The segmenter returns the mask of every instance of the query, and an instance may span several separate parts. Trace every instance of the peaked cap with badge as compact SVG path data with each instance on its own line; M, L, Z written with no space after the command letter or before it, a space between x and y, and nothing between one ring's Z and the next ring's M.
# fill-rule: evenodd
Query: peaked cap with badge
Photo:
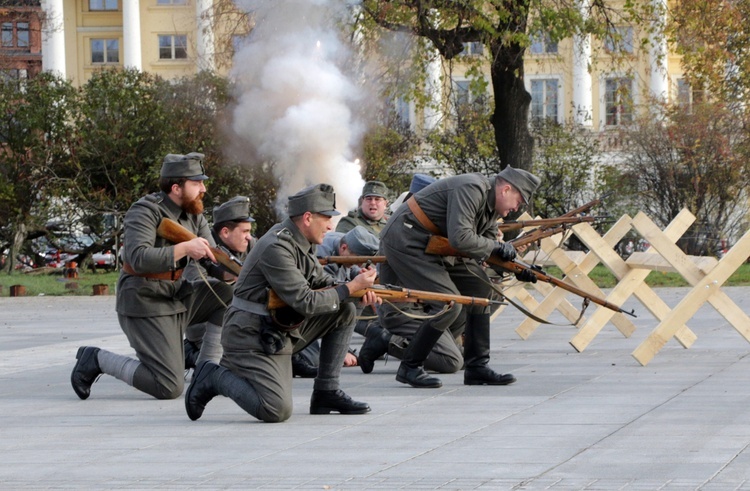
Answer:
M336 209L335 195L334 188L328 184L316 184L305 188L288 198L288 215L291 217L299 216L307 212L316 213L329 216L336 216L341 214Z
M178 154L167 154L163 161L160 173L160 177L165 178L184 178L197 181L209 179L205 174L203 163L205 155L197 152L192 152L186 155Z
M256 222L250 215L249 207L250 199L245 196L236 196L214 208L213 213L214 224L232 221L233 222Z

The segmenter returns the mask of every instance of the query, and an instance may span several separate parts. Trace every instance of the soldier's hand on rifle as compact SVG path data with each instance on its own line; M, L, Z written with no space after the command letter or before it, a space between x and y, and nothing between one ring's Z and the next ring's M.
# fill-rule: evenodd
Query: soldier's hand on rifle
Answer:
M174 260L177 261L187 256L193 259L198 260L205 258L209 259L215 263L216 259L211 251L209 242L205 239L200 237L196 237L188 241L182 242L174 246Z
M518 281L536 283L537 279L536 275L529 269L525 269L521 271L516 273L515 272L515 276Z
M517 253L516 250L512 244L508 242L500 242L496 247L493 252L497 257L504 261L511 261L515 258Z
M377 277L377 272L375 268L365 268L351 281L346 284L350 293L367 288L372 287ZM376 306L382 303L382 299L373 292L369 291L362 296L361 303L364 305Z

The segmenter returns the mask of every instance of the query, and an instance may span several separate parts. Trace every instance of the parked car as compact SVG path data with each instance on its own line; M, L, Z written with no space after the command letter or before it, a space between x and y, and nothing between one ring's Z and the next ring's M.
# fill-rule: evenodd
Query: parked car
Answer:
M115 254L109 250L107 251L93 254L92 257L93 268L104 268L107 272L114 271L116 267L116 259Z

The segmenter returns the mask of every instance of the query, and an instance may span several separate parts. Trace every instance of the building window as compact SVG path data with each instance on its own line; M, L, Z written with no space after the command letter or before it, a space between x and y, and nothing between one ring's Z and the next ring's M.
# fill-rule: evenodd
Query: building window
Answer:
M608 33L605 40L605 49L611 53L627 53L631 54L634 52L633 37L633 27L616 27Z
M484 51L484 47L483 43L479 42L464 42L463 45L463 49L460 55L463 56L478 55L482 55Z
M2 23L1 30L1 47L14 47L13 40L13 24L9 22L4 22L6 23Z
M530 50L531 54L558 54L558 44L552 41L548 34L537 34L539 35L532 36Z
M187 4L187 0L157 0L157 5L185 5Z
M559 120L559 105L560 97L559 93L560 85L558 79L537 79L531 81L531 94L532 98L531 105L531 116L532 122L539 122L544 119Z
M17 47L29 48L29 23L25 22L19 22L16 24L17 36Z
M627 124L633 120L633 113L632 80L629 78L622 77L620 78L609 78L605 80L605 124L608 126L615 126Z
M23 80L28 79L28 74L27 70L23 69L4 69L0 71L0 81Z
M89 0L89 11L114 11L118 10L118 0Z
M187 35L158 35L159 47L159 59L163 60L174 59L187 59Z
M402 97L398 97L395 101L395 108L396 116L398 120L402 125L410 127L411 121L411 113L410 102Z
M96 64L107 63L119 63L119 40L115 39L91 39L91 62Z
M677 84L677 104L691 113L695 104L701 104L704 100L704 91L700 89L695 89L684 79L678 79Z

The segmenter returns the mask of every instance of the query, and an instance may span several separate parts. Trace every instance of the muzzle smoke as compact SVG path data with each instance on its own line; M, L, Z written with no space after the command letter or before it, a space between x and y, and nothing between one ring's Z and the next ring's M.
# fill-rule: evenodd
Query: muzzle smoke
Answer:
M237 0L238 7L254 12L255 26L245 44L235 55L233 73L241 93L234 117L234 129L240 138L247 139L260 157L274 163L276 176L282 183L278 193L277 207L284 212L287 197L308 185L324 182L333 185L337 195L337 207L343 212L355 207L363 185L358 164L354 162L352 146L361 135L361 128L353 119L351 108L361 97L360 92L339 67L346 64L350 54L337 35L335 23L344 12L346 2L333 0Z

